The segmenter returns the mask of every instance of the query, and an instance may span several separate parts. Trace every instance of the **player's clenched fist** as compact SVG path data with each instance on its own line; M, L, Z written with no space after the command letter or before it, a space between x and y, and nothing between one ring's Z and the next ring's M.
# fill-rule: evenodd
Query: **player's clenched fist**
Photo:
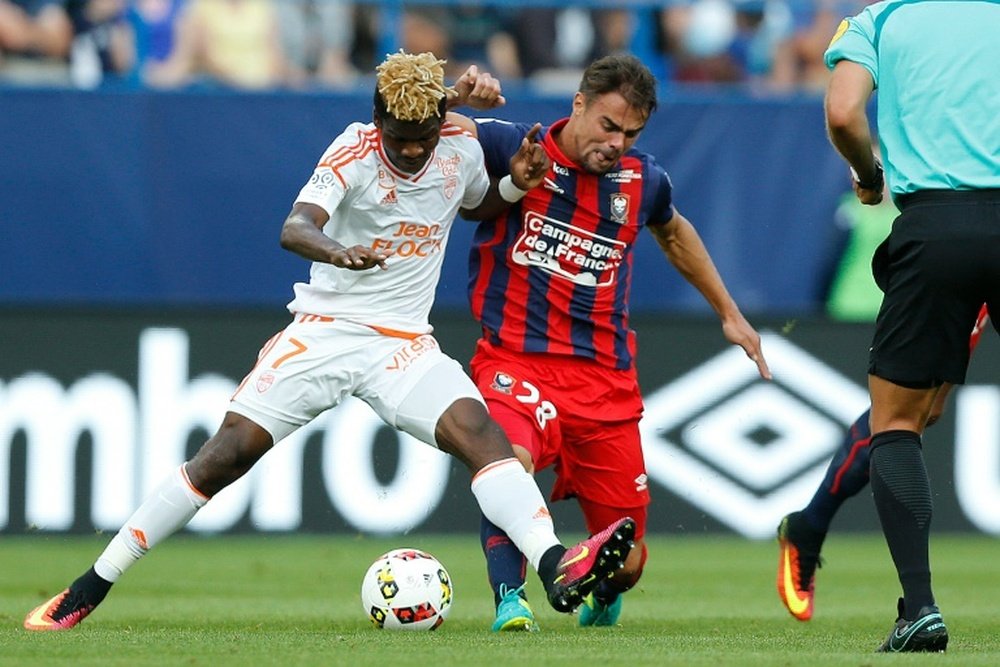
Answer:
M453 108L465 105L474 109L485 110L496 108L505 104L505 99L501 93L500 81L487 72L479 72L477 65L470 65L468 69L457 79L453 87L456 94L448 102L448 107Z

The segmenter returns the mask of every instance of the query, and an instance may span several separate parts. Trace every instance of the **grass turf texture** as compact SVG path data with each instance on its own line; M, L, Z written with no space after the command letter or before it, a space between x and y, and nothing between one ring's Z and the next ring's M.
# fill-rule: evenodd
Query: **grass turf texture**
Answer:
M399 665L620 665L861 666L878 664L993 666L1000 663L1000 541L979 536L935 536L932 547L936 592L952 637L946 655L891 656L871 654L893 624L898 585L881 535L831 536L825 549L826 567L819 571L816 615L810 623L795 622L781 606L773 587L778 550L774 542L751 542L733 537L652 537L644 579L626 598L620 627L578 629L575 618L548 609L539 582L532 573L528 589L542 632L535 634L491 634L493 611L477 535L443 536L416 534L392 539L305 536L217 537L178 536L163 543L126 575L96 612L75 630L57 633L30 633L20 628L25 614L85 569L105 544L106 538L49 536L3 537L0 549L0 665L335 665L395 667ZM429 550L445 564L455 584L455 603L448 621L436 632L419 633L378 631L369 624L360 607L359 588L365 569L380 553L399 545Z

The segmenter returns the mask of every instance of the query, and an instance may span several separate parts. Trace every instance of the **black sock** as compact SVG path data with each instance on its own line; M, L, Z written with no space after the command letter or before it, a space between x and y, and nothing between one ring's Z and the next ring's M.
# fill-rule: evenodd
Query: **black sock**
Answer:
M553 583L556 576L556 570L559 561L567 549L561 545L554 545L547 550L542 556L539 563L538 572L543 584L544 588L548 592Z
M105 597L111 588L112 583L100 577L96 572L92 566L82 575L71 584L70 589L83 595L87 602L95 606L99 604Z
M870 475L873 496L886 540L902 586L906 620L915 620L922 607L934 604L928 551L929 530L932 514L932 502L929 483L921 450L920 436L915 432L895 430L877 434L872 438Z

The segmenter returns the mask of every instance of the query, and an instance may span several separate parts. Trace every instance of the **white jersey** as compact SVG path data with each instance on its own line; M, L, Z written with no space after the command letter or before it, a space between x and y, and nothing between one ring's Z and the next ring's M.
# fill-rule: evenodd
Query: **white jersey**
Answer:
M431 330L428 320L449 234L459 208L474 208L482 202L490 185L481 148L476 138L455 125L444 123L437 148L420 172L408 175L394 167L382 149L379 130L372 124L353 123L328 147L308 183L301 190L295 202L319 205L331 216L323 232L347 248L358 244L388 253L387 271L376 267L360 272L314 261L308 283L295 283L295 297L288 305L289 311L339 318L371 326L413 333L425 333Z

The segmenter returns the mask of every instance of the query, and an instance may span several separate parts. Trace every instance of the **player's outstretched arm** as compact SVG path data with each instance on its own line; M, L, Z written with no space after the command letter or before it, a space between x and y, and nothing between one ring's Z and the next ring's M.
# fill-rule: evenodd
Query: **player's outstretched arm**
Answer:
M724 335L728 341L743 348L746 354L756 365L760 376L771 380L771 374L761 348L760 335L747 321L730 295L703 242L692 224L680 212L675 212L673 218L664 225L649 225L650 229L667 258L683 277L701 293L720 318Z
M387 269L385 261L388 257L388 253L375 251L371 248L358 245L346 247L325 235L322 230L329 217L321 207L306 203L296 203L282 226L280 241L282 247L307 259L331 264L338 267L353 270L364 270L377 266L382 269Z
M467 220L486 220L494 218L501 214L512 204L523 198L528 191L541 184L552 163L542 147L536 140L542 125L537 122L524 137L517 151L509 160L510 174L498 180L493 179L489 191L481 204L473 209L462 209L461 214Z

